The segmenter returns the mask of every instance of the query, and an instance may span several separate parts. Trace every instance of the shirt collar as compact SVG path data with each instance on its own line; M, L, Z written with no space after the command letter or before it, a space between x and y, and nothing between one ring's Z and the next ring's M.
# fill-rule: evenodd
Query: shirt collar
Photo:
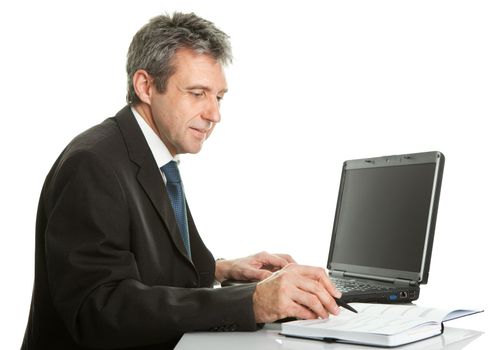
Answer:
M174 160L179 164L180 162L179 156L177 155L173 157L167 147L159 137L134 107L131 107L132 112L137 121L156 162L157 166L160 167L168 163L169 161Z

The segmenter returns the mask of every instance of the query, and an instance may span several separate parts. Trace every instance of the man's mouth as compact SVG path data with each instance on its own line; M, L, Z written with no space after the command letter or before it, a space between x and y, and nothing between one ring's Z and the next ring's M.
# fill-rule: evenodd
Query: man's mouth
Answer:
M207 129L200 129L191 127L191 129L193 132L198 138L205 139L209 130Z

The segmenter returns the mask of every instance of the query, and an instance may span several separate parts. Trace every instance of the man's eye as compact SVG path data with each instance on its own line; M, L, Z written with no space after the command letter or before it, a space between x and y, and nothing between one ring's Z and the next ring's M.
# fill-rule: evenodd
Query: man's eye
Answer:
M202 91L190 91L191 94L195 97L200 97L204 95L204 92Z

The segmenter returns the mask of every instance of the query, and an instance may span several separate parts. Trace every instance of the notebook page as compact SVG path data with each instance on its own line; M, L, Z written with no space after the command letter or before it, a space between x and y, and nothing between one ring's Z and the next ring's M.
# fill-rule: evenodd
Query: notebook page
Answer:
M380 304L358 303L350 303L359 313L372 314L378 316L402 316L415 318L419 317L425 320L440 322L447 321L457 318L481 312L484 311L479 309L462 309L450 310L426 307L422 307L411 304Z
M390 314L377 316L375 313L367 313L364 311L356 314L346 310L342 310L338 316L331 316L327 319L323 320L299 321L301 325L311 328L326 329L330 329L336 331L345 331L391 335L399 333L416 327L425 323L432 324L421 319L405 317L399 317Z

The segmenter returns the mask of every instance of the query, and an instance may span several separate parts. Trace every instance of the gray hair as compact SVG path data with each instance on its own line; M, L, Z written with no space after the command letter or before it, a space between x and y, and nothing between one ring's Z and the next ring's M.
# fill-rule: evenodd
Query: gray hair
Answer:
M152 76L156 89L160 92L165 92L168 80L174 74L174 61L175 53L180 49L191 49L200 54L205 54L209 55L225 66L232 61L231 48L228 35L216 27L213 23L198 16L193 13L185 14L176 12L171 16L167 14L159 16L153 18L136 33L129 47L127 58L127 102L131 104L141 102L133 87L133 76L137 70L142 69Z

